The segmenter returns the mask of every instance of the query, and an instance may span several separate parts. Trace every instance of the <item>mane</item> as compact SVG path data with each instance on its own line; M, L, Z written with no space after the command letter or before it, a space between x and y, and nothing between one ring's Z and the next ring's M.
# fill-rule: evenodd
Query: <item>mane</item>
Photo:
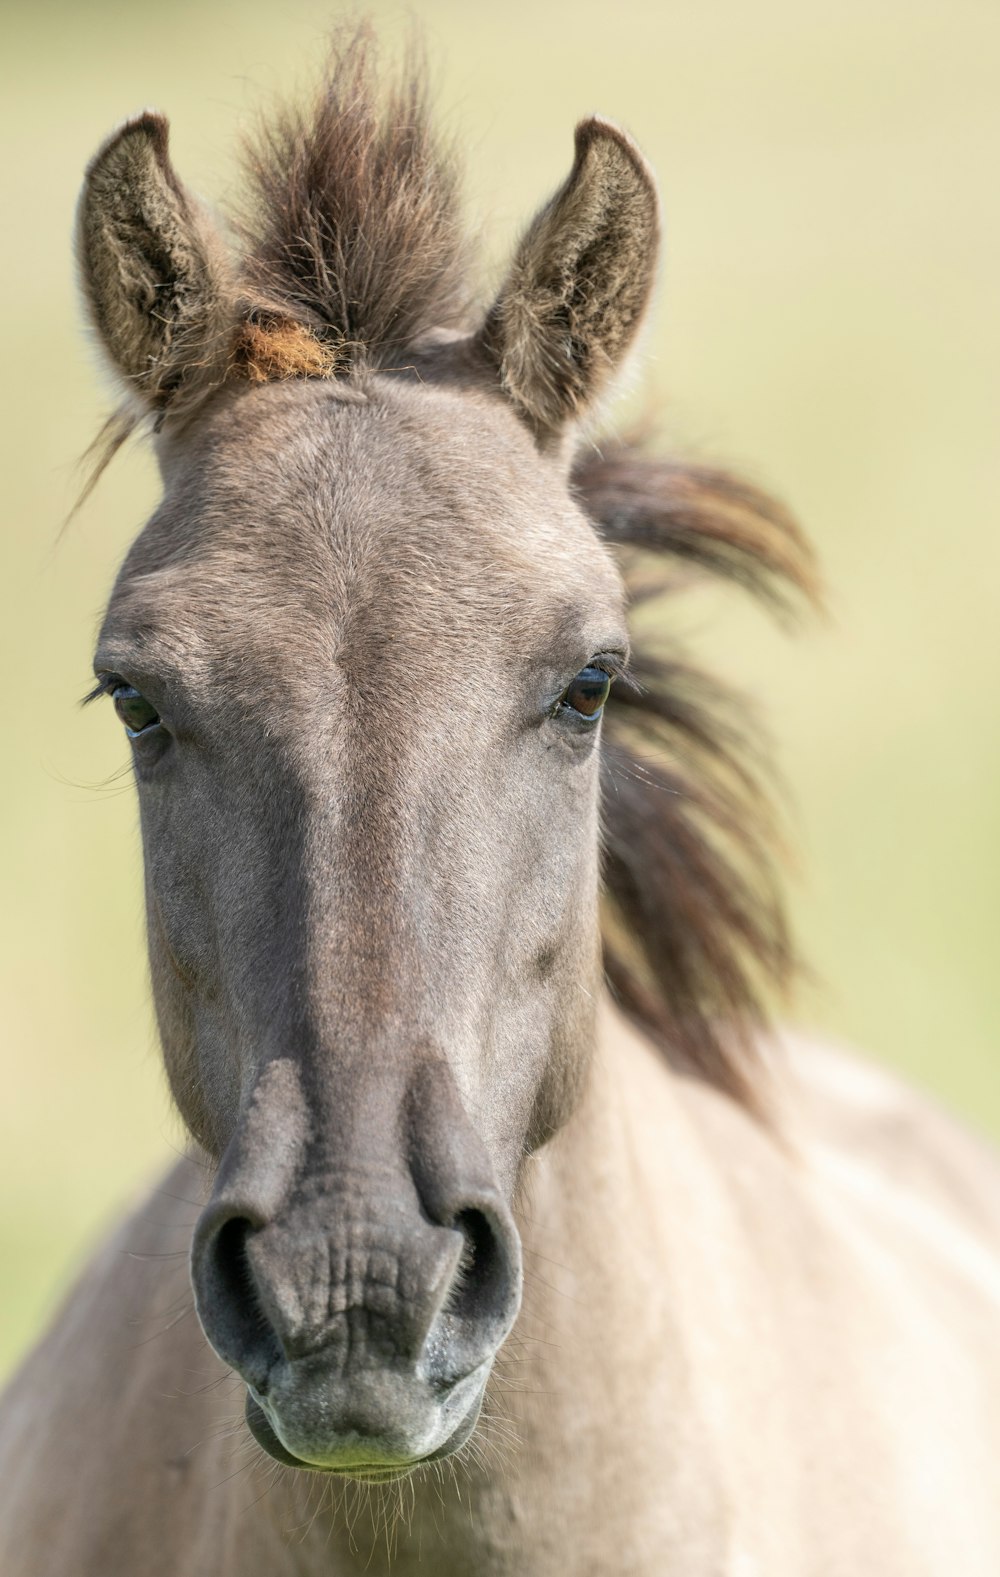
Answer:
M431 125L424 63L414 43L394 79L381 78L372 27L365 23L337 37L318 96L305 113L291 107L264 121L245 151L248 192L236 228L244 253L243 271L248 295L266 318L271 306L341 352L343 362L388 367L433 332L470 328L472 249L461 211L461 184L458 161Z
M647 1032L673 1062L758 1111L765 1109L755 1042L774 998L785 993L797 967L777 880L777 827L770 801L769 774L741 697L639 629L628 678L615 684L603 739L603 938L606 977L623 1010ZM641 443L619 442L582 455L573 471L574 490L605 541L617 550L632 605L680 586L694 571L736 582L780 612L817 595L811 555L791 516L768 495L720 470L646 454Z

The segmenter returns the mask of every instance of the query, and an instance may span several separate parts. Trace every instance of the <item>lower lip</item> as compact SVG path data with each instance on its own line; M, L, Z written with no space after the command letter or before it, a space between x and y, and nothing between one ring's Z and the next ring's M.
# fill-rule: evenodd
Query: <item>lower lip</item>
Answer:
M426 1459L418 1458L408 1463L394 1464L365 1463L341 1467L333 1466L329 1464L312 1462L308 1458L296 1457L296 1463L301 1469L329 1474L347 1479L353 1479L375 1484L393 1482L404 1478ZM283 1444L256 1389L247 1386L251 1396L263 1413L279 1442ZM295 1456L290 1451L288 1456Z
M326 1471L346 1479L352 1479L374 1484L396 1482L408 1476L420 1464L419 1461L399 1467L361 1466L341 1469L331 1468Z

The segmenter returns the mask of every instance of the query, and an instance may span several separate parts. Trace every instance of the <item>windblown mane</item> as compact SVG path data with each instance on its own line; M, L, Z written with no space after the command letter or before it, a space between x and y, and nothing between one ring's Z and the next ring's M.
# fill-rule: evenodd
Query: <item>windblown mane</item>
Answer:
M751 1106L760 1106L753 1033L767 1023L768 999L786 988L796 965L776 878L776 838L764 764L737 697L720 681L690 665L681 652L656 649L641 630L635 639L629 680L616 684L606 718L603 745L604 855L604 949L607 978L622 1007L650 1033L669 1057ZM720 470L647 455L640 445L619 442L588 451L576 464L572 478L581 503L620 560L632 604L671 589L684 565L735 582L780 610L797 597L816 597L811 554L793 521L774 499Z
M604 736L604 941L607 978L622 1005L675 1061L751 1106L761 1105L752 1049L755 1030L766 1022L768 1001L792 973L794 960L775 877L775 838L758 752L726 688L674 652L650 650L646 631L637 631L631 683L616 683ZM457 163L431 128L423 70L414 61L384 90L380 85L371 30L364 26L342 35L310 114L287 110L265 125L247 151L248 197L235 228L242 256L236 265L241 315L224 375L262 381L287 377L329 377L359 368L393 370L419 342L440 331L467 331L478 325L470 240L461 220ZM774 500L718 470L647 455L637 443L588 449L572 470L575 492L603 538L617 550L633 601L678 585L683 566L735 582L777 607L813 588L811 558L793 522ZM95 445L96 465L85 494L139 419L131 409L113 417Z

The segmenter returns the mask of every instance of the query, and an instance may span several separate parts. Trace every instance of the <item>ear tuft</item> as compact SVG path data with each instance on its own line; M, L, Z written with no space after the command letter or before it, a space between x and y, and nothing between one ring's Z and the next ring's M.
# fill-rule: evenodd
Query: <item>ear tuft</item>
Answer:
M99 338L128 389L153 411L174 413L222 381L229 360L236 323L226 250L209 219L182 187L169 160L167 119L147 110L117 129L103 145L88 167L78 209L77 248L82 289Z
M659 236L659 206L652 174L636 146L624 132L606 120L593 116L576 127L574 165L566 182L536 217L518 247L511 270L482 330L481 343L498 370L505 390L543 440L585 412L618 369L635 336L649 300L655 276Z

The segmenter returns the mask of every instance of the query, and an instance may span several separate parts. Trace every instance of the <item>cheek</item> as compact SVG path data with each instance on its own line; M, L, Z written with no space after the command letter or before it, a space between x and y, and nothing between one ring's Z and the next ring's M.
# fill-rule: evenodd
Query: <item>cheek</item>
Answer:
M147 887L147 931L152 989L165 1068L174 1102L191 1134L210 1154L215 1152L217 1138L211 1103L207 1098L200 1067L196 996L178 966L162 925L155 899Z
M522 981L506 991L499 987L464 1042L477 1048L475 1058L451 1057L467 1109L476 1113L497 1174L512 1183L525 1156L543 1145L570 1117L580 1097L595 1042L601 975L600 940L595 926L574 938L573 948L556 950L545 980Z
M239 1119L243 1075L229 1024L217 998L200 996L181 980L151 919L149 941L152 986L164 1063L173 1100L191 1135L206 1152L218 1161Z
M600 936L596 915L596 890L587 906L587 918L579 917L568 941L553 949L551 959L546 958L547 978L539 1008L544 1016L545 1042L533 1098L526 1145L529 1152L539 1147L568 1120L580 1096L596 1037L596 1014L602 978L602 961Z
M200 820L196 814L185 815L178 809L189 802L190 797L174 788L148 791L140 797L147 916L151 949L156 944L164 969L172 971L180 985L199 994L212 991L217 983L217 958L210 891L206 883L209 870L207 839L199 837Z
M510 846L504 862L504 901L500 909L506 918L497 941L499 955L506 958L510 979L520 990L590 975L594 932L597 921L599 880L597 808L586 800L572 802L568 814L547 816L519 844Z
M488 1107L498 1150L520 1161L525 1151L535 1150L564 1124L578 1101L595 1039L595 1021L602 976L596 848L551 844L542 856L522 866L512 865L502 901L496 906L502 921L485 932L479 1021L470 1040L483 1048L475 1106L480 1112Z
M525 1115L525 1148L529 1153L545 1143L566 1121L578 1103L596 1035L596 1010L603 975L598 912L599 886L597 796L586 791L567 796L568 803L552 807L558 811L517 872L523 923L509 938L508 978L516 1008L511 1026L519 1043L509 1046L509 1056L517 1058L531 1045L531 1099Z
M147 933L152 987L166 1072L175 1103L193 1137L210 1155L220 1155L239 1105L240 1072L222 1006L217 926L213 923L211 902L198 871L205 868L196 851L171 845L169 840L157 839L146 826L144 822ZM170 849L169 857L157 853L166 844Z

